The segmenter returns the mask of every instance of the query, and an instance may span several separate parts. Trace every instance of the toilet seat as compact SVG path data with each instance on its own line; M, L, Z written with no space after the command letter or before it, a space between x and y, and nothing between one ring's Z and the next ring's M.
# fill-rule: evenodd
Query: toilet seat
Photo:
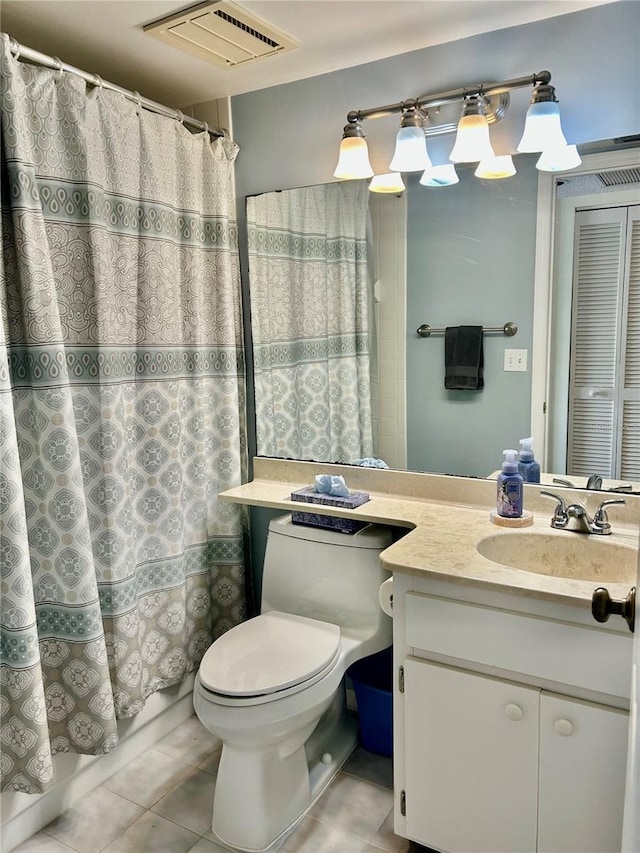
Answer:
M238 625L219 638L206 652L199 669L199 680L206 690L221 697L270 700L283 691L294 692L292 688L303 686L310 681L314 681L333 665L340 653L340 628L334 624L301 616L274 611L270 611Z

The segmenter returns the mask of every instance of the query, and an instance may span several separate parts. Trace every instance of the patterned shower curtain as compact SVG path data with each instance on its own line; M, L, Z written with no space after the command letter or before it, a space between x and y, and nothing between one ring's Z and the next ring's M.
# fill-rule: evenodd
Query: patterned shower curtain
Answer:
M371 339L371 293L367 254L368 188L365 181L351 181L264 194L247 199L251 316L254 356L257 446L259 455L347 463L372 455L370 355Z
M240 483L244 468L244 378L232 170L237 148L232 142L189 132L178 122L140 109L125 97L100 87L89 90L79 77L17 62L2 39L2 261L0 374L1 642L0 676L2 788L38 793L52 780L52 755L60 752L105 753L117 743L116 719L135 715L151 693L182 681L196 667L212 639L244 618L243 516L236 506L217 502L217 492Z

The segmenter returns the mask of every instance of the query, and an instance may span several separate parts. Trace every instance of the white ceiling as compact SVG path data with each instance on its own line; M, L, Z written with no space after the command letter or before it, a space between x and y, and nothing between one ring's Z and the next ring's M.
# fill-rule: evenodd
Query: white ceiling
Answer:
M143 32L143 25L195 4L173 0L0 0L0 27L21 43L129 89L140 91L144 96L176 108L280 84L485 32L564 14L615 0L436 0L237 0L239 4L300 42L300 49L230 70L222 70L160 42Z

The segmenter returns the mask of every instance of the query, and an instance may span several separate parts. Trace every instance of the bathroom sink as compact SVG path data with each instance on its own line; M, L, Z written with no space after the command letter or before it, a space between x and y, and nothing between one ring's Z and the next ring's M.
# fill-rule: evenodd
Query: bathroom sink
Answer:
M500 565L525 571L555 577L592 582L635 583L638 551L634 547L610 541L607 537L597 538L574 533L513 532L492 534L476 542L476 549L480 555Z

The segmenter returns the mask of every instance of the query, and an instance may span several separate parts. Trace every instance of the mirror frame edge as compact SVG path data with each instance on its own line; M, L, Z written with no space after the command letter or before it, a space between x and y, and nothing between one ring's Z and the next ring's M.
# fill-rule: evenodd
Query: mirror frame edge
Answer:
M534 266L534 291L531 378L531 435L538 439L536 456L544 470L547 458L549 423L545 407L549 392L549 352L553 319L550 309L552 303L553 281L552 273L554 249L556 209L556 181L565 176L632 167L640 167L640 146L585 155L580 166L569 171L555 172L540 172L538 178L535 257Z

